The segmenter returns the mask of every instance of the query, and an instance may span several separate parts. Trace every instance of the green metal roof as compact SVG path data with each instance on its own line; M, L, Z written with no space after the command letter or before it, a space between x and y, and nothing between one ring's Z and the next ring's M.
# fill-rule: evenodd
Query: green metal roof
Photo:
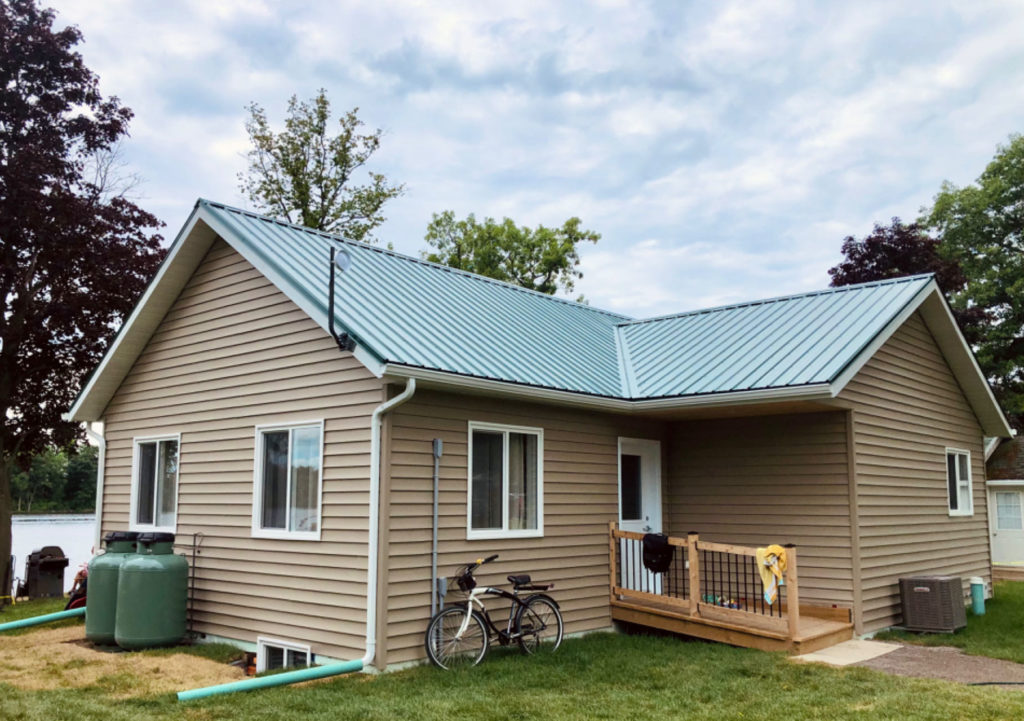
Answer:
M792 387L828 383L837 377L931 281L931 276L915 276L642 320L636 320L374 247L296 226L202 199L199 203L215 220L214 227L232 245L253 261L326 328L330 248L344 246L353 260L350 269L337 274L335 319L338 328L348 332L381 362L566 391L634 400Z

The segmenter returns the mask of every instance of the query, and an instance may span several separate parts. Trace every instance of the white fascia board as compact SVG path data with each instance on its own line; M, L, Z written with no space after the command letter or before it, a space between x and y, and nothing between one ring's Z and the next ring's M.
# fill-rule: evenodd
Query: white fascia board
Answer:
M244 238L240 238L237 232L223 223L214 215L202 207L201 216L208 225L262 274L267 278L321 328L331 336L331 331L326 313L306 296L300 293L291 292L291 285L284 276L257 254L249 252ZM353 354L376 378L383 377L384 366L370 350L358 342Z
M999 437L986 437L983 439L984 453L984 458L986 462L989 460L992 455L1000 445L1003 438Z
M384 369L384 374L397 379L414 378L433 385L464 391L518 398L524 400L603 410L611 412L628 413L689 408L716 407L789 400L824 400L832 397L830 386L826 383L802 386L642 400L631 400L590 395L462 375L388 363Z
M200 207L196 207L176 237L159 269L131 313L125 321L85 387L79 394L70 410L61 417L68 421L96 421L144 348L149 339L196 269L215 239L212 233L204 233L197 225L201 219Z

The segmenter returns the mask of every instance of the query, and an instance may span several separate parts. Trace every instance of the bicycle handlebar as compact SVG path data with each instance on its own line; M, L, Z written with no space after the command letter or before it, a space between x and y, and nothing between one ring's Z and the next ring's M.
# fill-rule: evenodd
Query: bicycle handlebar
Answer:
M492 556L485 558L478 558L474 563L469 566L469 570L475 569L480 566L491 562L495 560L499 557L499 554L493 554Z

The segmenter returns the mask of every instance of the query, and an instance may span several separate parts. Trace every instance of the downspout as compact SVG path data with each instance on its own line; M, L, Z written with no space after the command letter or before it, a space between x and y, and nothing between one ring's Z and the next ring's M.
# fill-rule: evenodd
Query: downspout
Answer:
M433 459L433 503L432 526L431 573L431 619L435 615L438 609L438 602L440 594L437 576L439 513L439 465L443 450L443 439L435 438L432 443Z
M371 665L375 659L379 560L380 469L381 459L381 424L383 417L387 412L409 400L416 391L416 379L408 378L404 389L400 394L378 406L373 412L371 419L371 444L368 557L367 570L366 651L361 661L364 666Z
M86 433L89 439L98 446L96 493L95 524L95 529L93 549L94 554L100 550L102 536L101 532L104 489L104 477L106 442L103 433L98 433L93 430L91 422L86 424Z

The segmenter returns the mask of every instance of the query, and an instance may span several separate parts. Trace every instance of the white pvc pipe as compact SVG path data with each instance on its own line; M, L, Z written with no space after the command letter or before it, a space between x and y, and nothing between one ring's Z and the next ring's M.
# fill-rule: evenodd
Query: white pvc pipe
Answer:
M86 424L86 434L98 447L96 493L95 528L93 551L94 555L100 550L102 537L101 532L104 489L104 476L106 441L103 433L98 433L93 430L91 422Z
M416 379L408 378L403 392L378 406L373 412L371 419L370 499L369 500L369 537L367 570L366 651L362 661L363 666L371 665L375 659L376 649L376 634L379 558L380 471L381 451L381 422L384 414L409 400L416 391Z

